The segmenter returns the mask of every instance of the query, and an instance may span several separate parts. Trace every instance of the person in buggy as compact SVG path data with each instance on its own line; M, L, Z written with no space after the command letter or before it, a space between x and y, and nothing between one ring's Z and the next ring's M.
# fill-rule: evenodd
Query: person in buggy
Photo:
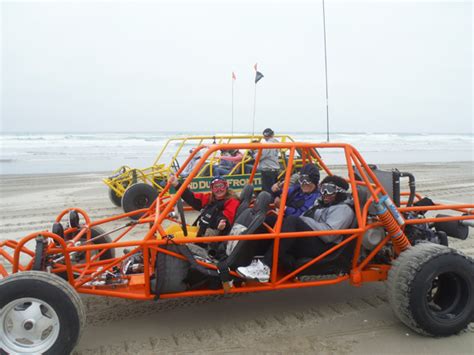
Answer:
M221 151L220 158L219 156L220 161L219 165L215 167L214 172L214 176L221 176L228 175L235 166L242 161L243 155L238 149L232 149L227 151Z
M354 219L354 213L352 205L352 200L348 199L347 192L350 185L341 177L334 175L323 179L320 185L321 196L312 207L301 216L284 216L281 233L345 229L350 227ZM281 238L279 249L279 260L286 270L294 270L297 259L301 257L314 258L331 248L342 241L343 235L329 235L320 237L292 238ZM237 272L243 277L249 279L255 279L261 282L269 282L273 253L273 242L266 251L262 259L254 259L249 266L237 268Z
M320 197L320 193L318 189L318 185L320 176L318 167L312 163L308 163L301 169L295 182L289 187L285 206L280 206L281 201L280 198L282 192L283 182L278 182L273 185L271 189L272 193L273 201L275 208L284 208L284 216L300 216L314 205L315 201ZM275 226L278 214L272 213L267 215L264 222L271 227ZM258 233L266 233L267 231L264 225L262 225L255 231ZM268 245L269 240L262 240L260 243L260 248L263 248Z
M197 163L201 158L201 154L199 151L192 159L181 174L182 177L187 177L192 171L197 164ZM189 154L192 154L195 150L195 148L191 148L193 149L190 149Z
M298 174L295 183L289 187L287 198L286 202L284 216L300 216L315 204L316 199L320 197L320 193L318 190L318 185L320 176L318 167L312 163L308 163L302 167L301 171ZM274 204L276 208L280 208L280 197L282 192L283 182L277 182L271 187L272 195L275 197Z
M199 226L197 236L225 235L229 233L233 224L237 209L240 203L233 191L228 188L228 184L226 180L220 177L215 177L210 184L211 193L194 193L188 188L182 193L182 199L196 210L201 211L197 221ZM175 175L171 175L169 179L170 184L175 188L179 188L181 184Z

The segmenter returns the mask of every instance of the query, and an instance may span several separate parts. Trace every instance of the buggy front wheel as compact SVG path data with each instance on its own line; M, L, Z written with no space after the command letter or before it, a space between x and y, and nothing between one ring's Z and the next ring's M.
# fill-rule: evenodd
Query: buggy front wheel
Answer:
M76 291L65 281L55 275L39 271L28 271L14 274L0 281L0 354L70 354L80 338L80 334L85 322L85 314L82 302Z
M388 276L389 301L394 312L403 323L418 333L434 336L447 336L455 334L466 328L474 319L474 260L448 247L431 243L420 243L403 252L394 262Z

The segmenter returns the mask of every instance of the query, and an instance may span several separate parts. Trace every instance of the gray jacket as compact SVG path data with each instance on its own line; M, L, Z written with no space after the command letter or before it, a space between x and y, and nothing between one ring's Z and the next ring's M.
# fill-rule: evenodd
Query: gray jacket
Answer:
M259 164L258 169L263 171L264 170L278 170L280 169L279 158L279 149L263 149L261 155ZM278 143L278 140L274 138L270 138L266 143Z
M353 209L347 202L341 202L341 203L327 207L319 208L316 209L312 217L304 216L299 217L315 231L347 229L351 226L355 216ZM327 243L338 243L342 241L344 235L327 235L320 238Z

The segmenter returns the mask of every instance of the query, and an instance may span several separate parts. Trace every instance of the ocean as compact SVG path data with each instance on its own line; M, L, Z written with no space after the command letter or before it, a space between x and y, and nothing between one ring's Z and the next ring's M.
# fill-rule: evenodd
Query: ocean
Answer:
M140 168L150 167L168 138L186 134L185 133L70 133L0 134L0 174L30 174L88 172L111 172L123 165ZM375 164L429 162L474 161L474 136L470 134L414 134L380 133L335 133L330 136L331 142L350 143L359 150L367 162ZM326 141L326 133L289 133L296 141L321 142ZM344 164L343 156L329 153L324 157L327 164ZM164 158L165 162L169 162L171 151ZM205 133L193 132L188 135L209 134Z

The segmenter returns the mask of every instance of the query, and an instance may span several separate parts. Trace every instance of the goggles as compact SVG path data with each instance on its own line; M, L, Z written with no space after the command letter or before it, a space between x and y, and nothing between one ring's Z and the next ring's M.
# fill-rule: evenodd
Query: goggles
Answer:
M210 186L212 191L217 191L215 192L222 191L223 191L227 189L228 185L227 181L220 179L214 179L213 181L212 179Z
M310 176L306 174L303 174L299 176L298 181L300 185L308 184L312 184L313 183L310 178Z
M320 192L324 195L330 195L334 194L338 192L346 192L346 190L336 185L329 183L325 183L320 186Z

